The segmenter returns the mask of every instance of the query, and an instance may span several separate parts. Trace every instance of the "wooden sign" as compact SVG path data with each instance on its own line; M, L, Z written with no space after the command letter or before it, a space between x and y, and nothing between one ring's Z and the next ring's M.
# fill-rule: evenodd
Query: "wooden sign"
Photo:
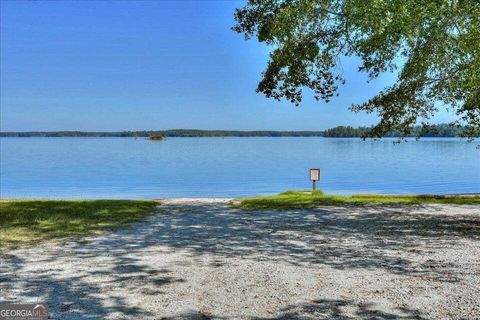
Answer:
M320 180L320 169L310 169L310 180L312 181L316 181Z

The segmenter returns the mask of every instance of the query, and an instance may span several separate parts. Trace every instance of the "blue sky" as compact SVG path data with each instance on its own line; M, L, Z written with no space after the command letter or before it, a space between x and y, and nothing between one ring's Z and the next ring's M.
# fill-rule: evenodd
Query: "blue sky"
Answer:
M383 87L394 81L394 75L385 75L368 84L365 75L357 73L358 62L354 58L343 62L343 69L347 84L340 88L340 96L327 104L315 101L309 93L300 107L266 98L254 91L268 59L268 48L254 40L248 41L231 30L234 8L242 6L243 1L77 1L1 1L1 115L0 126L3 131L53 130L141 130L183 128L257 130L320 130L339 125L369 125L375 122L376 116L350 113L347 108L353 103L361 102L373 96ZM444 111L436 121L448 121L453 118Z

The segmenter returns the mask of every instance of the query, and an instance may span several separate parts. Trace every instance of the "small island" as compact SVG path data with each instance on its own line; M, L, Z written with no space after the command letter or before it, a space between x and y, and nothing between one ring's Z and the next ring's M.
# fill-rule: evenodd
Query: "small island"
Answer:
M161 135L151 135L146 139L156 141L161 141L165 139L165 137Z

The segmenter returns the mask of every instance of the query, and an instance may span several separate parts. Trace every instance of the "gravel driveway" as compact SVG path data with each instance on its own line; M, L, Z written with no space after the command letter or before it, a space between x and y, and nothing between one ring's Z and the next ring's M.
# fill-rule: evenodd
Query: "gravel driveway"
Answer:
M128 228L106 235L62 243L47 243L31 249L0 251L0 302L48 302L51 317L57 319L373 319L480 319L480 206L443 205L340 207L324 207L308 210L270 211L255 212L235 209L222 200L198 201L168 201L158 208L158 214Z

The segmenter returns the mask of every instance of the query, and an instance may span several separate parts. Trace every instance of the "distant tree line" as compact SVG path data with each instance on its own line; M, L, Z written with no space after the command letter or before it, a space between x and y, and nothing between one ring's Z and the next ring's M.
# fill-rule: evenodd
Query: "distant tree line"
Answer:
M46 132L0 132L0 136L5 137L148 137L152 136L175 137L283 137L306 137L323 136L323 131L241 131L219 130L178 129L172 130L144 131L103 132L64 131Z
M133 131L111 132L95 132L73 131L58 131L50 132L46 131L24 132L0 132L0 137L149 137L153 136L174 137L364 137L373 127L359 127L355 128L350 126L337 126L337 127L322 131L246 131L212 130L182 129L150 131ZM415 127L411 136L432 137L460 137L469 129L466 127L454 126L447 124L431 125L427 128L419 126ZM400 137L400 132L388 132L387 137Z
M413 127L412 131L410 136L417 137L462 137L467 132L468 128L463 126L457 126L446 124L439 124L437 125L432 125L424 127L422 126L417 126ZM365 137L369 135L369 131L373 129L373 127L359 127L355 128L350 126L340 126L324 131L324 137ZM400 137L401 135L400 131L390 131L384 136L389 137Z

